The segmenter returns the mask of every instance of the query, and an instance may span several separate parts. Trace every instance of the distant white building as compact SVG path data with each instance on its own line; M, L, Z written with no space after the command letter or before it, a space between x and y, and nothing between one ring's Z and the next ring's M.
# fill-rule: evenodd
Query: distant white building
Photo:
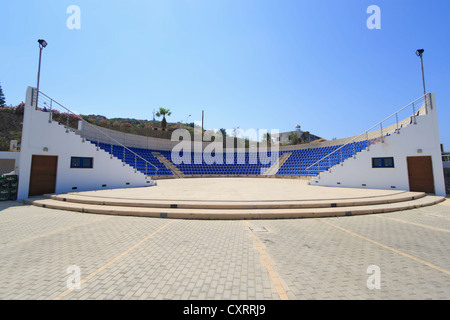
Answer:
M314 135L307 131L302 131L300 125L297 125L295 131L284 132L277 134L272 135L272 140L273 138L274 142L278 142L282 144L294 144L294 140L292 139L294 134L298 136L299 143L308 143L316 140L321 139L321 138L315 135Z
M446 168L450 169L450 152L445 152L447 153L442 153L443 167Z

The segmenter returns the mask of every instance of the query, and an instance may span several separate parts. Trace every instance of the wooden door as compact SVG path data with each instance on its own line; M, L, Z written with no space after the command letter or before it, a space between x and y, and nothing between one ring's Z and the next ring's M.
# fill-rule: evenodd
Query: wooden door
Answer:
M416 156L414 157L407 157L408 172L410 191L413 191L429 193L435 193L432 160L431 156Z
M56 181L57 168L57 164L58 156L47 156L33 155L32 157L31 172L30 177L29 192L29 196L37 196L46 194L51 193L55 193Z

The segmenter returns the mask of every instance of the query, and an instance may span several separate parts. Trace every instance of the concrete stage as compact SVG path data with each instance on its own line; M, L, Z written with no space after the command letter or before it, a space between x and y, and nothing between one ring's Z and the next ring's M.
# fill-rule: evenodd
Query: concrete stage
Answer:
M159 180L156 187L130 188L70 193L57 195L47 195L42 198L31 198L24 201L30 204L50 208L90 213L188 219L262 219L297 218L343 216L389 212L405 210L436 204L446 199L419 192L409 192L401 190L385 190L311 186L305 179L234 178L187 178L177 179Z

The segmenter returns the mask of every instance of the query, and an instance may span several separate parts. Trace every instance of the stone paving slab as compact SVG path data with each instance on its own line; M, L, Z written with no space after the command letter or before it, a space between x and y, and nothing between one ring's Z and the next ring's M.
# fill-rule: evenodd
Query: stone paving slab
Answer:
M425 299L450 300L450 261L448 251L450 236L450 207L447 200L439 204L427 207L381 214L330 218L304 219L234 220L226 221L169 219L89 214L42 208L11 201L0 203L0 299L58 299L81 300L93 299L132 300L144 299L159 300L281 300L278 282L290 300L316 299L374 299L378 300L405 299ZM70 266L79 267L81 284L81 290L68 290L76 273L67 271ZM379 277L380 288L368 288L377 284L375 276Z
M288 225L279 220L267 220L262 223L270 232L258 234L267 248L267 252L280 262L277 267L290 289L289 294L296 299L376 299L380 300L393 299L442 299L446 300L450 298L450 261L446 244L450 239L450 233L433 230L421 226L407 224L424 209L416 209L402 213L403 223L387 219L398 213L339 218L307 219ZM368 268L374 265L380 269L380 289L369 289L366 284L369 277ZM443 212L450 218L450 210L443 210L441 205L432 207ZM345 228L348 233L331 225ZM354 235L363 235L365 239ZM324 223L325 220L333 225ZM433 269L430 265L438 267ZM375 240L376 243L367 240Z

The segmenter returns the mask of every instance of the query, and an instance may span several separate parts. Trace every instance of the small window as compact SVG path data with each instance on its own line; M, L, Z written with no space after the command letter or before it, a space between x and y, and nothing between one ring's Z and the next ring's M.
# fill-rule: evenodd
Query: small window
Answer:
M93 169L93 158L81 157L71 157L71 164L70 168Z
M392 157L388 157L384 158L372 158L372 168L394 168L394 158Z

